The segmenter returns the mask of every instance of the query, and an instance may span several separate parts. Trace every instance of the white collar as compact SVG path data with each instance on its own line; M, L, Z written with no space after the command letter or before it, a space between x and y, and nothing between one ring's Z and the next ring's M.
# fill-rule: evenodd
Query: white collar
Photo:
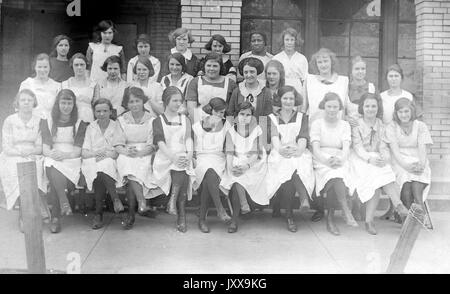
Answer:
M255 98L261 93L263 88L265 87L264 84L259 81L258 82L258 87L254 89L251 89L251 90L245 87L245 81L244 81L239 84L239 90L242 96L245 98L249 95L252 94Z
M185 51L186 52L181 54L186 58L184 59L190 60L192 59L192 55L193 55L191 50L189 48ZM176 50L176 47L174 47L171 50L171 52L172 54L177 53L181 53Z

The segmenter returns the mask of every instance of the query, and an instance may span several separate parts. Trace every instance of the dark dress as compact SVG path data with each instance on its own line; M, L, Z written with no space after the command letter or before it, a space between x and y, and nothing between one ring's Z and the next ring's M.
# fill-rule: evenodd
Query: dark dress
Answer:
M59 60L55 57L51 57L50 60L50 65L51 71L50 69L49 77L58 82L62 82L68 79L72 76L73 76L73 71L69 64L69 61L61 61Z

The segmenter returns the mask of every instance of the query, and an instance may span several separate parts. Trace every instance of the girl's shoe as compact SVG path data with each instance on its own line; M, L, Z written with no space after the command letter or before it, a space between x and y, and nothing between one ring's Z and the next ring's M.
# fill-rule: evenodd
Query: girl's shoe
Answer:
M58 233L62 230L61 229L60 219L56 217L55 217L51 219L50 225L50 229L51 233Z
M365 228L368 233L372 235L377 235L377 230L376 230L373 222L365 222Z
M229 226L228 229L228 233L234 233L238 231L238 226L236 222L232 221Z
M63 203L61 208L61 214L62 216L66 216L73 215L73 213L69 203Z
M177 229L179 232L186 233L187 229L186 221L186 217L179 217L177 221Z
M198 226L201 232L205 233L209 233L210 231L210 230L205 220L199 220Z
M95 230L102 228L104 225L103 220L103 216L100 214L96 214L93 220L93 222L92 229Z
M293 218L287 218L287 223L288 229L289 231L294 233L297 232L297 225L295 223Z
M122 221L122 226L124 230L128 230L132 229L133 226L135 221L135 217L130 215L126 215Z

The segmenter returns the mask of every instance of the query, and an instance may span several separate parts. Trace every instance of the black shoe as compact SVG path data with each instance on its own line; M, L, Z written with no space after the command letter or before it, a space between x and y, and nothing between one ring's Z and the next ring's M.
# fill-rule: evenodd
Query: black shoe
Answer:
M287 223L288 229L289 231L294 233L297 232L297 225L295 223L293 218L287 218Z
M201 232L205 233L209 233L210 231L210 230L208 226L204 220L199 220L198 226Z
M177 229L179 232L186 233L187 231L186 218L184 217L179 217L177 221Z
M50 229L51 233L59 233L61 230L61 226L59 218L55 217L51 219L50 225Z
M312 223L313 222L317 222L322 220L324 216L324 212L322 211L315 211L311 218Z
M122 221L122 223L123 229L128 230L132 229L133 226L135 221L135 216L130 215L126 215Z
M93 220L93 222L92 229L95 230L102 228L104 225L103 220L103 216L100 214L96 214Z
M233 233L237 232L238 228L238 226L236 222L232 221L229 226L228 229L228 233Z
M156 218L157 212L152 210L148 210L143 212L138 212L139 215L145 217L152 218Z

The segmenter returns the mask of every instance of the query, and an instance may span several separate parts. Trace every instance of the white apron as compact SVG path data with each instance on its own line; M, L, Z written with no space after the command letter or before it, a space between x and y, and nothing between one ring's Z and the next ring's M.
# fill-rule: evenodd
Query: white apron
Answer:
M207 132L202 128L201 121L194 124L193 129L195 134L194 149L196 152L195 180L193 184L194 191L199 188L208 169L212 168L221 179L225 171L226 159L223 150L224 143L227 132L231 126L227 121L221 130L217 132Z
M194 119L193 124L203 119L209 115L202 110L203 106L207 105L212 98L217 97L221 98L226 102L227 97L229 82L229 78L225 76L225 82L223 88L210 85L204 85L201 77L199 77L198 82L198 101L199 105L197 107L194 112Z
M107 73L100 68L104 65L103 64L107 58L114 55L119 57L119 54L122 50L122 46L119 46L112 44L108 46L105 53L105 46L101 43L88 43L93 52L92 57L92 62L90 75L90 79L98 83L99 82L107 77Z
M157 188L152 182L152 167L151 162L152 156L148 155L144 157L140 157L132 158L122 154L120 154L117 159L117 167L119 175L119 179L121 179L123 185L129 180L132 180L137 182L143 186L145 198L149 199L157 196L149 193L150 189ZM134 124L126 123L123 117L119 117L118 120L120 122L126 138L126 147L135 146L138 151L141 150L148 145L147 141L152 125L153 119L148 120L145 124Z
M111 101L113 107L117 112L117 116L118 116L124 112L125 110L122 105L123 98L125 89L129 85L124 81L122 79L118 85L110 83L105 79L100 84L100 96L101 98L105 98ZM112 87L110 86L113 85Z
M269 198L272 198L273 196L282 184L290 180L295 171L297 172L308 193L310 198L314 189L315 180L312 161L312 156L309 150L306 148L301 157L296 157L286 158L280 155L277 150L272 149L268 158L268 169L266 179L267 191ZM281 136L280 142L282 146L290 145L291 146L297 146L296 138L302 126L302 122L303 114L299 112L295 123L279 124L277 119L274 114L270 114L269 117Z
M56 97L61 88L61 84L49 78L49 80L44 84L39 83L33 78L28 78L21 83L19 91L24 89L28 89L32 91L36 95L37 105L33 110L33 114L41 118L46 119L51 118L51 111L53 107Z
M78 111L78 115L79 119L85 122L89 122L89 123L94 121L94 116L92 106L92 100L93 100L96 83L90 80L90 85L87 87L76 87L71 83L69 78L69 80L62 82L62 89L69 89L73 91L76 97L76 103Z
M56 161L49 157L45 157L44 162L44 167L49 167L53 166L75 185L79 185L78 184L80 178L81 164L81 157L77 158L69 159L65 159L61 161ZM74 143L73 125L68 127L58 127L57 136L56 138L53 138L53 149L58 150L64 152L73 152L74 148L75 148ZM47 120L49 129L50 131L52 123L51 120ZM80 124L80 119L76 124L76 129L77 131Z
M165 195L168 195L171 187L171 177L170 170L182 171L186 171L189 177L188 189L187 192L188 200L192 200L192 186L194 181L195 175L192 162L190 163L189 167L182 169L178 168L161 150L158 150L155 155L153 166L153 175L154 183L163 191ZM177 154L186 154L187 152L185 141L186 135L186 123L187 117L184 115L179 115L181 125L168 125L161 116L161 121L166 145L168 149Z
M239 177L236 177L226 170L220 184L220 188L224 193L228 194L233 184L238 183L243 186L253 201L261 205L269 205L269 197L267 197L267 192L265 188L266 186L264 182L265 176L267 169L267 157L266 152L262 146L261 157L254 163L252 167ZM247 138L242 137L241 135L237 133L233 126L229 131L233 143L235 147L235 153L233 156L233 165L246 165L249 161L249 157L254 154L249 154L252 150L255 140L263 134L260 126L256 126Z

